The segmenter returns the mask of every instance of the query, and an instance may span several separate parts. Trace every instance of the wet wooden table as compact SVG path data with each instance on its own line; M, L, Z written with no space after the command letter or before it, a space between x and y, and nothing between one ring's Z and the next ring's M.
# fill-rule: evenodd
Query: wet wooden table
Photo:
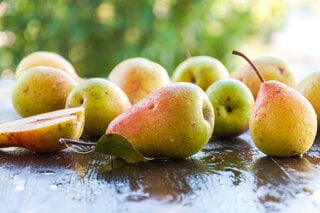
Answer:
M129 164L109 156L94 153L83 155L66 150L50 154L35 154L22 149L0 149L0 212L75 212L79 213L86 212L206 212L272 212L276 211L287 212L320 212L320 137L317 138L311 150L301 158L280 159L267 157L255 148L248 132L231 140L212 139L203 150L190 158L179 161L151 161L147 163ZM14 81L0 79L0 122L16 119L18 115L14 112L9 98Z

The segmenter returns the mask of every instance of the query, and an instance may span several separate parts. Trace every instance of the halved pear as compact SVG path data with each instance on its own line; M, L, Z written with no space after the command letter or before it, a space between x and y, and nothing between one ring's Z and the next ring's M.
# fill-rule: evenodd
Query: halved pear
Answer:
M0 124L0 148L9 147L23 147L35 152L52 152L64 149L66 147L59 144L59 139L64 138L79 139L82 134L85 120L85 112L83 107L75 107L73 108L63 109L24 118Z

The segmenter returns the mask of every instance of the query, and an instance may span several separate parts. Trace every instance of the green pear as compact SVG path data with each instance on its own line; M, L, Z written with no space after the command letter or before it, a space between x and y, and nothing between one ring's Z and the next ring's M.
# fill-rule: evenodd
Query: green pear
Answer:
M214 111L209 99L201 88L193 84L184 82L178 82L162 87L149 94L143 99L115 118L109 125L106 132L108 134L118 134L122 136L132 143L139 152L145 156L163 158L185 158L190 156L202 149L204 145L208 142L212 135L214 126Z
M84 133L92 137L99 137L105 133L106 129L110 122L112 120L118 115L131 106L130 102L128 98L124 92L116 85L110 81L102 78L93 78L88 80L81 83L72 90L69 95L66 101L66 107L72 107L83 106L85 109L85 122Z
M317 132L317 116L310 102L300 93L294 89L278 81L272 80L266 82L261 74L252 62L245 55L235 50L233 53L244 57L251 65L259 78L261 82L260 88L249 120L249 128L252 140L259 150L268 155L278 157L284 157L297 156L301 155L310 149L315 139Z
M80 83L64 72L58 69L52 67L40 66L35 67L31 67L28 71L22 73L16 81L12 94L12 102L14 107L19 114L24 117L30 116L47 112L65 108L65 104L67 97L73 88Z
M320 77L320 72L313 72L302 79L298 84L296 88L303 96L307 98L312 105L315 110L316 111L318 124L320 124ZM318 130L320 129L320 125L318 125Z
M170 78L167 72L164 67L157 63L145 58L135 57L137 58L130 58L123 61L116 65L109 74L108 79L117 85L125 92L129 99L132 104L134 104L146 96L146 95L155 90L170 83Z
M37 66L47 66L56 68L61 70L65 72L78 81L82 81L80 77L79 77L71 63L65 58L58 54L53 52L43 51L38 51L30 54L26 56L21 60L16 69L15 74L16 79L18 79L22 73L29 69L29 68Z
M214 136L227 138L231 137L235 137L239 135L248 130L249 124L249 119L254 102L253 96L251 92L245 84L237 80L233 79L222 79L224 80L219 80L210 85L206 91L206 95L207 94L212 104L214 109L215 119Z
M23 147L35 152L51 152L60 150L66 148L66 147L59 144L59 139L65 137L76 140L79 139L82 134L85 120L84 121L85 112L83 107L78 107L76 108L64 109L41 114L0 124L0 148L9 147Z
M190 82L195 84L205 90L213 83L218 80L225 79L229 77L229 72L221 62L215 58L210 56L194 56L188 58L179 64L174 71L171 78L173 82Z
M253 62L256 66L259 71L263 76L265 80L276 80L285 84L293 88L296 86L297 82L296 78L293 72L293 69L290 63L286 60L282 58L273 56L261 56L253 60ZM241 81L246 84L252 93L255 99L256 97L261 83L259 79L252 69L252 68L248 63L230 74L230 77Z

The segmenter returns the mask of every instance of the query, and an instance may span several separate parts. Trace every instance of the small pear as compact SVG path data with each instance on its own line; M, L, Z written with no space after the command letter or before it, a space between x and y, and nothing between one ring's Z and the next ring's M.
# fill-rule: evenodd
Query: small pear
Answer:
M63 71L78 81L82 81L80 77L79 77L71 63L65 58L58 54L53 52L45 51L38 51L30 54L26 56L21 60L16 69L15 74L16 79L18 79L22 73L29 69L29 68L37 66L46 66L53 67L59 69Z
M92 78L82 82L71 91L66 101L66 108L72 107L83 106L85 109L85 122L84 133L91 137L99 137L103 135L109 123L118 115L131 106L130 102L128 98L124 92L116 85L110 81L106 79L100 78Z
M261 85L250 117L249 128L252 140L259 150L270 156L281 157L299 156L309 150L313 143L317 132L317 116L310 102L302 95L294 89L278 81L272 80L265 82L263 77L253 63L244 55L237 51L233 51L234 54L244 57L253 67L261 81Z
M139 57L130 58L123 61L116 65L109 74L108 79L114 83L122 89L126 94L132 104L136 103L143 98L148 94L153 91L160 87L168 85L170 82L170 78L165 68L159 64L155 62L148 59Z
M115 118L109 125L106 132L108 134L118 134L124 137L135 146L135 148L145 156L150 157L181 158L185 158L194 154L203 148L203 147L209 140L212 135L214 126L214 111L209 99L203 90L199 87L191 83L179 82L162 87L149 94L143 99Z
M0 124L0 148L9 147L23 147L35 152L51 152L60 150L66 148L66 147L59 144L59 139L62 138L79 139L82 133L84 125L84 107L72 108L59 110L16 120Z
M66 99L71 90L79 83L67 74L59 69L51 67L41 66L32 67L21 75L16 81L12 94L12 101L13 105L16 110L22 117L26 117L34 115L52 111L65 108Z
M204 91L213 83L219 80L226 79L229 77L229 73L225 66L217 59L210 56L202 55L200 56L195 56L189 57L178 65L174 71L171 78L173 82L190 82L195 84L202 88Z

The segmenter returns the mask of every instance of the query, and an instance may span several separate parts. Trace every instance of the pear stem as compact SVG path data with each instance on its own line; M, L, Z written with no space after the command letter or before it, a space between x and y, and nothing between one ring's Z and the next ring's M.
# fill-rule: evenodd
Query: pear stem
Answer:
M191 56L191 54L189 50L185 51L185 54L186 58L190 58Z
M62 145L66 146L68 148L77 153L84 154L90 153L94 151L94 147L93 149L92 147L96 146L96 143L92 142L88 142L76 140L65 138L60 138L59 140L59 144Z
M97 144L93 142L88 142L76 140L67 138L60 138L59 140L59 144L62 145L75 145L90 146L94 146Z
M251 66L256 73L262 83L266 82L265 81L265 80L261 73L253 62L243 53L239 51L235 50L234 51L233 49L232 54L240 56L246 60Z

